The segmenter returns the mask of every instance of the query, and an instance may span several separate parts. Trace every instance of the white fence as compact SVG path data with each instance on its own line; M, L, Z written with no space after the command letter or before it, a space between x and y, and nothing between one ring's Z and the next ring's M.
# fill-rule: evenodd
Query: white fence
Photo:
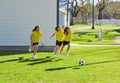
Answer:
M120 20L112 19L104 19L100 20L96 19L94 20L95 24L103 24L104 25L108 24L115 25L120 25ZM92 19L88 19L87 21L88 23L92 23Z

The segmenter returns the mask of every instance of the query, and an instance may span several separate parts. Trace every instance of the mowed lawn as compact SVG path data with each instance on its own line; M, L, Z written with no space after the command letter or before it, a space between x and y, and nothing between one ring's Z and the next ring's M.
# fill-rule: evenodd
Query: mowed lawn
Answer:
M116 25L95 25L95 30L91 30L91 25L89 24L76 24L70 27L72 28L74 33L76 36L77 37L73 37L72 41L73 39L72 43L83 44L100 44L98 45L103 44L108 44L106 45L111 44L120 44L120 43L114 41L112 41L116 39L116 37L120 37L120 26ZM99 35L98 37L98 29L102 28L100 29L102 29L102 39L100 42L98 39Z
M25 52L5 51L0 51L0 83L120 83L120 46L105 46L107 47L99 46L100 47L96 46L78 46L76 47L72 46L68 57L65 56L65 49L62 57L57 57L55 60L53 57L53 52L39 52L36 60L33 60L31 59L32 53ZM83 60L85 61L85 65L83 66L79 66L78 63L79 60ZM23 60L19 60L19 57L23 57L24 58Z

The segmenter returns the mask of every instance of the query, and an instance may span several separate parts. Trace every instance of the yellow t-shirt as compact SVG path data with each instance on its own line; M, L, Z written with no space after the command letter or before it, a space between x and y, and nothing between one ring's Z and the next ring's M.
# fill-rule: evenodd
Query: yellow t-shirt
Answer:
M42 37L42 32L33 31L32 34L32 43L36 43L39 42L39 41Z
M72 31L70 29L70 31L66 36L65 34L64 41L70 42L72 38Z
M58 41L63 41L64 37L64 33L62 29L61 31L55 31L56 39Z

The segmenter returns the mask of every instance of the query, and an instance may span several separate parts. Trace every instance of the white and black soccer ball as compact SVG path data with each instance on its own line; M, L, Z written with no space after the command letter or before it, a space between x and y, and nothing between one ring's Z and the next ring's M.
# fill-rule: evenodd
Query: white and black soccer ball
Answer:
M79 63L80 66L82 66L86 63L85 62L84 60L80 60Z

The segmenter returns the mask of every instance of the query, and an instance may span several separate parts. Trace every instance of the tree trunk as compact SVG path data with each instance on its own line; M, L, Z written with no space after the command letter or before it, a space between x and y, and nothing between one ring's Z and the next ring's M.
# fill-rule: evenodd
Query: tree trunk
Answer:
M101 3L103 4L99 4L100 8L99 9L98 19L102 19L102 13L106 6L105 2Z
M84 24L88 23L87 22L87 17L86 12L82 12L81 15L83 25Z
M102 10L100 8L99 11L98 19L102 19Z

